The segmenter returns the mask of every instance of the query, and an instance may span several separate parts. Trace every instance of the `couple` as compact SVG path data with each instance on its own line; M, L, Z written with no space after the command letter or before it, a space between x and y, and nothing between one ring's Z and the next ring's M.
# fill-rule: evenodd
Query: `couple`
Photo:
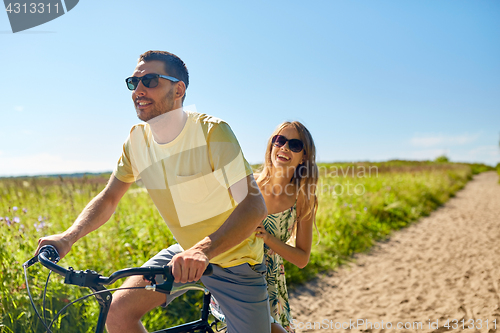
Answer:
M173 54L162 51L149 51L141 55L132 76L126 79L134 103L138 118L145 122L132 127L116 167L106 187L85 208L70 228L60 234L44 237L39 240L36 254L43 245L55 245L62 259L76 241L108 221L122 197L134 181L141 180L178 243L162 250L143 266L171 265L176 284L201 280L218 301L226 316L229 332L265 332L289 330L290 317L283 268L283 258L303 268L308 262L312 239L312 227L317 206L315 191L318 174L315 162L315 147L309 132L298 122L281 124L269 140L262 172L256 180L248 163L244 158L237 140L228 124L217 118L182 109L189 81L188 71L183 61ZM114 294L106 324L108 332L147 332L140 321L144 314L158 306L165 306L178 295L167 295L137 289L119 290ZM143 287L148 283L138 276L125 280L123 287ZM201 276L210 261L215 268L211 276ZM284 243L293 236L296 242L294 247ZM266 268L269 287L269 299L266 280ZM162 277L158 276L156 282L163 283Z

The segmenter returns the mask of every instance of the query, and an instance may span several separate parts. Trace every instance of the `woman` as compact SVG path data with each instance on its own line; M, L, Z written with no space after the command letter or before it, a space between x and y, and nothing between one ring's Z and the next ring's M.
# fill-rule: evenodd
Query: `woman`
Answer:
M315 162L315 147L311 134L299 121L285 122L278 126L268 142L264 162L261 173L257 176L257 182L264 197L269 215L256 230L256 236L263 238L265 245L268 290L272 317L273 317L272 332L294 332L291 326L292 319L288 299L283 262L283 258L301 268L305 267L309 260L312 241L312 232L317 206L316 188L318 177L318 169ZM295 242L295 246L288 245Z

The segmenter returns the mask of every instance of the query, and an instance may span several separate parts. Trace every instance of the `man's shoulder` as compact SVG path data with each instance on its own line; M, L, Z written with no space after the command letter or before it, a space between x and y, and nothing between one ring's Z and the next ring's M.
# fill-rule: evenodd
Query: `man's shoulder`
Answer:
M202 113L200 113L192 111L187 111L188 116L190 120L196 123L198 123L202 125L211 126L223 123L224 123L228 124L223 120L217 117Z
M143 131L149 126L148 124L143 122L144 123L139 123L132 126L130 130L130 134L134 133L132 132L141 131L141 132Z
M227 133L233 133L228 123L220 118L216 117L206 114L189 111L188 116L191 121L197 125L200 126L207 140L215 134L213 133Z
M125 142L126 147L127 146L131 144L144 141L147 137L149 132L149 125L146 123L139 123L132 126L129 132L129 134Z

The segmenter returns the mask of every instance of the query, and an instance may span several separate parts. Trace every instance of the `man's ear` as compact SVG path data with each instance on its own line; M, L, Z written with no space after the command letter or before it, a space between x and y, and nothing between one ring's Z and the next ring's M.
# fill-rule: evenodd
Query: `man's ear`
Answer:
M185 83L182 81L178 81L180 82L177 82L175 90L175 99L177 99L181 98L185 95L186 89Z

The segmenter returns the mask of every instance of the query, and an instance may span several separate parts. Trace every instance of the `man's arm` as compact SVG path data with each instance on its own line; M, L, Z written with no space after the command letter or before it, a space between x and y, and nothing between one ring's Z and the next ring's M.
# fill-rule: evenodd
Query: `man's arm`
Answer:
M173 271L176 282L189 282L199 280L209 262L209 260L241 243L253 233L256 228L267 215L267 211L265 202L255 181L252 174L234 184L230 189L234 199L239 203L229 217L219 229L199 242L189 249L177 255L172 259Z
M106 187L95 197L89 203L75 221L74 224L63 233L40 238L38 241L37 254L42 246L47 245L52 245L56 247L62 259L68 253L75 242L84 236L107 222L115 210L120 200L131 184L122 182L112 175Z

